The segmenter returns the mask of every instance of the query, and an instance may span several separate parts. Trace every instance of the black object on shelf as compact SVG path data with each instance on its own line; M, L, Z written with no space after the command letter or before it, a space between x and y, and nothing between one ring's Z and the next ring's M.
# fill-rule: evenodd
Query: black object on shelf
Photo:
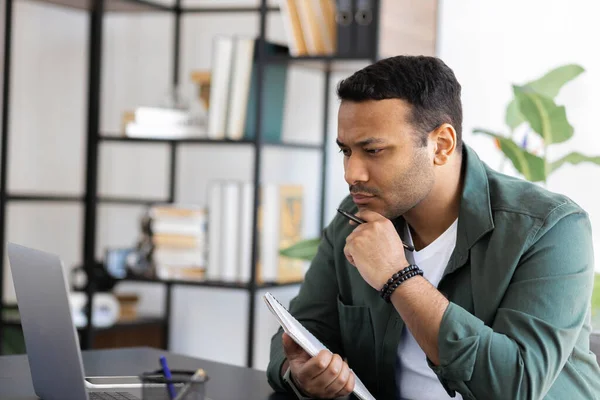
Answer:
M221 7L183 8L180 0L176 0L173 6L161 4L153 0L35 0L43 3L82 10L89 14L87 133L85 175L85 192L81 195L8 193L7 182L9 135L12 30L14 14L13 7L18 0L4 0L4 55L0 160L0 272L3 270L4 252L6 240L6 202L77 202L84 205L84 231L82 266L85 275L94 277L83 288L90 299L96 291L105 290L120 281L159 284L166 285L163 341L165 349L169 342L169 321L171 314L172 291L174 286L213 287L247 291L249 296L246 365L252 368L254 357L253 349L257 290L294 285L302 282L279 283L271 282L257 283L256 263L258 252L258 214L260 177L262 173L262 151L264 147L321 151L321 180L319 226L322 230L324 226L328 128L329 98L332 71L338 66L346 67L376 61L376 46L373 57L355 57L348 55L292 57L288 55L268 55L265 50L266 42L266 22L268 13L278 11L278 7L267 6L267 0L260 0L260 7ZM196 138L179 139L133 138L99 133L99 129L103 28L104 16L108 13L132 13L137 12L156 12L170 15L174 18L172 74L172 84L177 87L179 79L181 28L182 15L196 13L257 13L259 18L259 28L257 62L257 82L254 138L237 141ZM100 203L149 206L156 203L174 202L177 185L177 149L184 145L251 146L255 154L253 169L254 194L251 278L247 283L212 281L160 280L150 277L128 276L114 281L102 274L101 264L95 259L97 216L97 208ZM273 63L282 63L321 70L324 74L324 106L321 144L285 143L271 143L265 140L261 116L264 110L263 97L266 66ZM99 148L103 143L120 144L153 143L170 146L169 178L168 199L131 198L98 196L98 158ZM80 330L82 349L91 349L94 341L94 331L99 331L89 324ZM19 323L0 318L0 350L2 346L3 325L14 325ZM3 311L3 274L0 273L0 315ZM156 322L156 317L131 322L130 325ZM87 303L86 318L91 321L91 302ZM128 323L118 324L125 327Z

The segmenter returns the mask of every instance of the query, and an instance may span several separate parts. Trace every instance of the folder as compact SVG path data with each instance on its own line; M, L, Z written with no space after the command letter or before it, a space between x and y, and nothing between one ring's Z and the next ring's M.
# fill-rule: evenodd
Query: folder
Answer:
M336 0L336 28L337 26L336 35L336 51L338 56L347 57L353 56L354 30L355 28L353 14L353 2L356 0Z
M354 23L356 35L356 50L355 55L359 57L366 57L370 58L375 57L376 51L376 40L377 36L376 27L377 9L376 0L356 0L356 6L354 10Z

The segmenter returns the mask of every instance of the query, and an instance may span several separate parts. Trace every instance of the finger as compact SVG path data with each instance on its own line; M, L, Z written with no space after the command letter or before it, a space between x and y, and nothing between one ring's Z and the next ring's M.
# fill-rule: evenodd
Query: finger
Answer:
M327 388L333 384L343 370L344 362L340 355L334 354L328 366L315 380L321 388L324 388L327 393L331 394Z
M326 391L328 397L339 397L343 395L339 393L344 391L346 385L351 373L350 369L347 363L343 362L341 371L333 382L327 387Z
M366 209L362 209L355 214L355 216L367 222L374 222L380 220L386 220L387 218L380 214L374 211Z
M283 349L285 353L287 358L291 361L297 359L308 359L309 357L308 353L306 353L304 349L293 340L285 331L282 335L282 339Z
M355 376L354 372L350 369L350 374L348 379L345 385L342 390L341 390L337 396L339 397L346 396L353 392L355 385Z
M361 224L354 228L354 230L349 234L347 238L354 237L355 237L365 230L366 229L368 229L368 225L366 224Z
M314 380L327 370L328 367L331 362L333 355L330 351L326 350L321 350L317 355L306 362L301 369L298 374L303 380L304 382L308 382Z
M349 263L355 266L353 257L352 257L348 244L344 247L344 254Z

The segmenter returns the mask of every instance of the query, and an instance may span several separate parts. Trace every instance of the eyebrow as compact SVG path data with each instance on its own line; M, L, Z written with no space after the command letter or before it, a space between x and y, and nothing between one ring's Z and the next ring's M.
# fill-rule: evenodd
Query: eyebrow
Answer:
M359 146L364 146L372 144L382 144L387 142L383 139L381 138L368 138L355 143ZM337 139L336 138L336 142L339 147L348 147L348 146Z

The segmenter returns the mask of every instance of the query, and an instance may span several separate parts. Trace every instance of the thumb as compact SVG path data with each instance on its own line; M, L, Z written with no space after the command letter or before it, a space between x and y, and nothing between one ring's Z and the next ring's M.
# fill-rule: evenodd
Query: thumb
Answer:
M285 331L282 335L282 342L284 351L287 357L290 361L298 358L307 360L310 358L303 348L294 341Z

